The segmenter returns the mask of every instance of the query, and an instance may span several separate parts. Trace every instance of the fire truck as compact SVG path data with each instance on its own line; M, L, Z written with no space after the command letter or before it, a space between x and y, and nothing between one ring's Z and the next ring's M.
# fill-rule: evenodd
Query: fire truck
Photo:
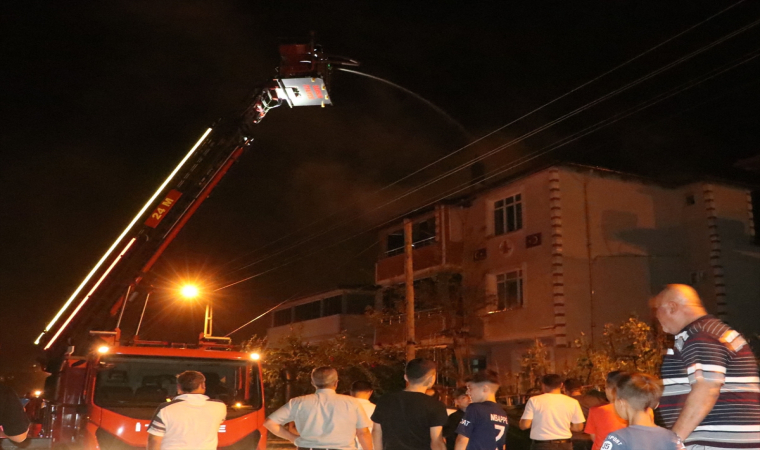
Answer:
M219 449L265 449L266 443L263 388L259 355L246 353L232 345L229 338L214 336L211 327L211 316L207 310L205 328L197 343L186 344L141 340L139 334L148 301L152 292L151 269L164 251L235 162L253 142L253 131L270 110L285 104L291 107L331 105L330 88L331 71L334 67L358 65L354 60L326 55L312 39L310 43L280 45L281 60L275 76L256 90L237 114L210 127L186 154L95 265L64 305L50 321L35 342L44 350L44 368L49 373L44 392L45 404L23 447L36 448L128 450L146 447L148 425L157 406L177 395L175 375L185 370L198 370L206 376L207 396L226 402L228 409L227 417L219 431ZM128 322L126 311L136 308L143 310L136 327ZM13 448L11 441L0 440L0 448Z

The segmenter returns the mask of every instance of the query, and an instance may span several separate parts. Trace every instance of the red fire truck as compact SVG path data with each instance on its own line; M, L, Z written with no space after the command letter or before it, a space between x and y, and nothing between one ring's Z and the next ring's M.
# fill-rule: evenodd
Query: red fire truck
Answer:
M208 310L206 328L197 343L187 344L140 340L139 331L152 289L150 271L163 252L229 169L251 143L254 128L271 109L286 104L290 106L330 106L330 72L334 66L358 64L350 59L327 56L313 41L307 44L290 44L280 46L281 60L276 77L255 92L245 108L229 120L223 120L208 129L151 197L73 293L36 341L44 350L46 371L50 373L44 391L45 404L24 448L63 448L116 450L146 448L147 439L146 428L156 407L176 395L176 374L186 370L198 370L206 375L207 396L225 401L228 407L227 418L219 430L219 449L265 449L266 435L264 428L264 396L258 355L241 352L226 338L212 335ZM136 325L128 319L137 315L124 312L137 307L142 310ZM0 440L0 448L12 447L10 441Z

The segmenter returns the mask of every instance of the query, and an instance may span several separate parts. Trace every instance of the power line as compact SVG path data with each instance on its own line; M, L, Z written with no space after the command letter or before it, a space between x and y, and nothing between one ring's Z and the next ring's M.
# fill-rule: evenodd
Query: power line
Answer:
M516 162L501 166L490 173L484 180L491 179L517 167L578 140L583 137L619 121L720 75L737 67L751 61L760 56L760 50L756 50L727 65L709 72L699 78L692 80L666 92L657 95L648 100L610 118L602 120L593 125L553 143L541 149L519 158ZM216 290L221 290L263 275L322 251L341 244L362 235L367 232L397 221L413 213L469 188L470 183L464 183L441 195L436 194L435 198L411 211L398 216L345 238L289 260L279 265L229 284Z
M578 86L548 102L528 112L506 124L451 152L429 163L418 169L375 191L370 195L376 195L404 181L457 154L526 118L567 97L575 92L584 88L625 66L637 60L676 39L706 23L732 9L746 0L741 0L725 8L663 41L643 52L623 62L592 79ZM270 247L298 233L349 209L346 207L314 221L266 244L233 259L227 262L228 264ZM407 89L394 84L393 85L413 95L418 96ZM262 261L260 260L243 267L244 268ZM384 82L389 83L387 80L379 79ZM449 117L444 110L443 114ZM433 105L437 111L438 106ZM271 257L266 255L265 259ZM424 102L429 102L423 98ZM275 256L280 253L270 255ZM370 75L362 74L371 77Z
M305 290L305 288L293 294L289 297L284 300L248 322L225 335L225 337L228 337L259 319L265 316L269 313L274 310L291 300L297 297L302 294ZM339 270L344 268L351 262L369 250L381 241L377 240L344 262L344 264L338 267ZM217 289L217 291L225 288L230 286L226 286L221 288Z
M528 139L617 95L639 85L644 82L691 59L760 24L760 19L753 22L725 35L718 39L667 64L584 105L520 136L435 177L378 206L332 226L320 232L305 237L275 252L271 253L231 271L235 272L260 263L353 222L362 217L392 204L469 167L474 164ZM584 86L622 66L620 65L580 87ZM642 55L640 55L628 61L634 60ZM478 140L484 139L492 133ZM401 179L408 178L411 174ZM419 173L419 170L412 173Z

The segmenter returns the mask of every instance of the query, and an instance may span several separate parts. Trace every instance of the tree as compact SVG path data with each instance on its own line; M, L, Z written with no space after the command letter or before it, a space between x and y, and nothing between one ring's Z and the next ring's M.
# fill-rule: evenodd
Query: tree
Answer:
M267 404L270 411L277 408L290 398L311 393L315 389L311 386L310 375L312 370L317 367L328 365L338 370L339 378L338 392L348 392L352 383L357 380L363 380L372 383L378 395L389 390L400 390L404 388L403 373L404 352L395 348L375 349L369 344L361 340L353 340L342 334L328 340L313 344L305 343L300 335L294 334L289 336L276 347L255 336L243 344L247 351L256 351L262 354L262 368Z
M540 388L541 384L541 378L549 372L551 365L550 354L548 346L538 339L536 339L533 346L528 349L522 357L521 364L521 377L527 385L526 391L531 388Z
M641 372L658 376L666 344L666 336L635 316L630 317L617 325L606 323L601 338L593 347L583 333L572 345L580 352L574 365L562 371L564 376L581 379L585 384L603 388L607 373L616 370L624 370L630 372ZM537 339L535 343L523 356L522 375L536 387L537 379L548 371L548 347Z
M596 346L591 346L585 336L574 341L574 346L581 351L572 375L583 380L588 384L603 387L608 372L616 370L624 370L630 372L641 372L658 376L662 361L662 357L666 347L666 336L634 316L630 317L618 325L606 324L601 338Z

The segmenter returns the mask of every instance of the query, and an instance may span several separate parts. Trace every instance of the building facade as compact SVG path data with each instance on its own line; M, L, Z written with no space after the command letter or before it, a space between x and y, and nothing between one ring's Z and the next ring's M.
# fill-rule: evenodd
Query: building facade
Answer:
M345 332L349 338L369 340L371 343L374 339L374 330L365 314L368 307L373 307L375 303L376 289L372 287L352 287L337 289L293 300L285 303L274 310L270 315L270 326L267 330L267 339L271 346L277 347L282 344L283 340L291 336L298 336L305 342L314 343L329 339Z
M647 301L667 283L683 283L695 286L709 310L748 335L760 333L756 318L760 312L760 248L755 237L752 194L746 187L703 181L674 186L610 170L572 165L558 165L505 181L495 186L480 188L463 201L442 203L413 217L414 272L417 295L417 343L421 346L452 345L466 333L476 363L507 372L519 372L521 355L538 338L551 347L556 364L575 358L569 344L583 333L590 339L600 339L605 323L617 323L636 313L643 320L652 321ZM376 263L377 309L392 310L402 299L404 275L403 226L401 222L380 231L384 248ZM388 325L376 331L377 345L405 342L403 314L389 315Z

